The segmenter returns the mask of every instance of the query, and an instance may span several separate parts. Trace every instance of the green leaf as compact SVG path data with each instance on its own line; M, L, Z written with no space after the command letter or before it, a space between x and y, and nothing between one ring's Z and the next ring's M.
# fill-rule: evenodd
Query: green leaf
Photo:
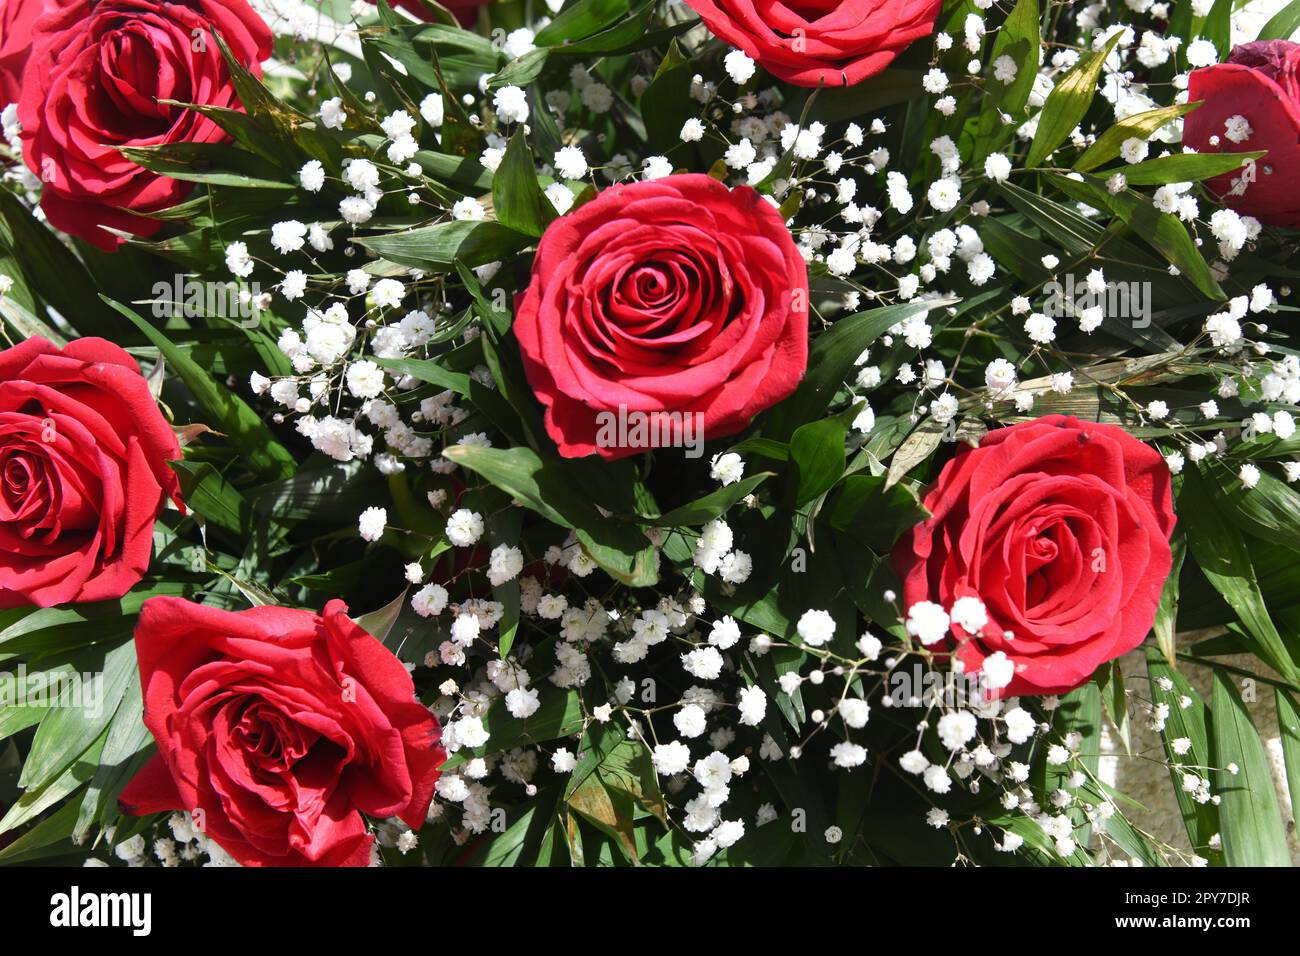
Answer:
M914 100L925 71L892 66L854 86L823 89L808 115L808 120L828 124L849 122L879 109ZM792 114L797 108L793 102L787 101Z
M515 436L518 431L518 416L503 393L485 385L466 374L446 369L433 360L421 359L376 359L377 364L387 369L413 377L443 389L449 389L469 400L472 405L490 419L493 424L508 436Z
M381 359L378 364L398 374L411 376L442 389L448 389L465 398L470 398L473 380L469 374L448 370L431 359Z
M845 440L848 428L840 418L828 418L801 426L794 433L790 441L790 457L793 464L794 501L796 508L809 503L831 489L844 473L846 462Z
M1060 705L1053 716L1053 730L1063 735L1077 733L1081 740L1078 748L1079 760L1087 769L1089 778L1095 780L1099 766L1102 704L1100 687L1094 682L1089 682L1062 698ZM1044 793L1068 788L1067 783L1072 771L1068 766L1058 767L1046 765L1046 752L1042 750L1040 758L1043 762L1039 770L1043 775ZM1077 807L1066 812L1077 826L1083 826L1082 835L1078 842L1082 845L1088 841L1087 816Z
M260 122L280 148L290 154L315 140L315 121L275 97L259 79L233 53L219 32L212 30L212 34L216 41L241 104L249 117ZM320 160L328 159L328 155L314 155Z
M1264 156L1266 151L1227 153L1177 154L1155 158L1139 163L1111 169L1098 174L1121 173L1130 186L1149 185L1162 185L1175 182L1199 181L1230 172Z
M1288 693L1280 688L1275 688L1275 704L1291 802L1293 821L1300 820L1300 712L1294 698Z
M76 604L60 607L33 609L0 628L0 647L7 651L14 642L24 638L33 638L48 642L61 630L76 627L95 633L103 631L112 624L137 614L144 602L151 597L162 595L179 596L185 593L186 585L176 582L163 582L152 586L140 586L124 595L120 599Z
M612 25L629 11L629 0L578 0L559 13L552 21L537 34L535 42L538 47L556 46L572 41L588 37Z
M58 680L66 692L53 689L52 693L66 693L68 700L60 698L58 706L52 706L36 731L18 785L30 789L40 788L60 774L107 729L123 697L131 675L137 669L134 642L128 641L95 658L100 670L80 672L72 665L46 672Z
M1038 194L1022 188L1010 182L998 184L998 191L1045 235L1071 256L1091 255L1094 247L1100 244L1106 236L1105 230L1070 208Z
M852 369L859 355L873 342L891 327L913 316L922 315L936 308L952 305L956 299L941 299L921 302L902 303L870 310L840 319L816 337L811 346L807 373L795 392L768 412L763 428L764 438L786 441L799 426L821 416Z
M1218 808L1212 803L1200 804L1183 788L1182 778L1185 772L1193 772L1203 777L1211 763L1209 736L1209 713L1203 701L1184 676L1174 669L1164 658L1158 648L1147 646L1146 651L1152 703L1167 705L1168 711L1161 740L1168 765L1172 788L1193 850L1203 857L1210 858L1217 853L1210 848L1210 840L1220 832ZM1180 755L1173 750L1172 742L1183 739L1190 741L1188 752ZM1170 690L1164 690L1162 683L1168 683Z
M419 164L423 172L428 176L454 185L469 193L485 193L491 190L492 174L473 158L426 150L422 150L414 156L413 161Z
M628 738L621 727L594 724L589 727L589 739L583 744L583 757L572 774L565 790L566 806L615 840L632 860L637 860L640 852L634 836L635 817L638 807L666 824L666 810L648 750L641 741Z
M1214 44L1220 60L1226 58L1231 48L1232 14L1236 0L1216 0L1201 26L1201 37L1210 41Z
M16 267L4 273L14 279L14 284L9 293L0 298L0 318L16 332L18 340L33 337L40 337L61 348L67 344L67 339L20 301L26 288L21 272Z
M94 775L109 729L106 725L102 733L85 750L75 757L62 773L40 786L29 789L11 806L0 821L0 833L5 833L35 818L85 785Z
M567 807L579 816L616 841L624 853L635 862L639 858L634 833L634 801L626 794L607 787L601 777L592 775L567 800Z
M431 24L417 28L410 41L394 32L385 34L366 36L365 40L400 62L421 89L439 90L443 85L439 80L439 73L448 88L461 92L476 85L481 76L494 74L500 67L504 56L490 39L455 26Z
M543 47L539 47L510 62L489 80L488 89L492 91L511 85L524 88L537 79L546 65L551 51Z
M647 523L660 527L671 527L701 525L722 515L740 500L748 496L763 482L773 476L774 472L760 472L729 485L724 486L655 518L649 518Z
M1202 254L1182 222L1176 216L1158 211L1149 197L1129 190L1113 195L1094 179L1077 180L1051 173L1047 178L1069 196L1101 210L1109 209L1156 249L1209 299L1223 299L1223 292L1212 275Z
M241 399L224 386L213 380L205 369L191 358L187 352L171 342L164 333L156 329L131 309L101 295L106 303L130 320L158 349L170 368L176 372L201 406L213 417L213 422L240 451L241 456L248 466L269 480L290 476L296 467L293 457L276 439L262 419Z
M494 261L507 260L529 244L529 237L495 221L464 221L456 220L399 232L353 239L379 256L394 262L432 272L452 272L457 262L473 268Z
M1300 494L1292 486L1276 477L1269 470L1261 469L1258 483L1252 488L1246 488L1229 468L1218 461L1201 465L1204 474L1212 480L1220 490L1218 500L1231 522L1247 534L1287 549L1293 549L1300 545Z
M1290 39L1300 28L1300 0L1294 0L1284 7L1265 23L1259 32L1256 40Z
M1128 706L1124 676L1120 661L1116 659L1098 670L1096 678L1100 690L1103 707L1115 728L1127 754L1132 754Z
M1264 747L1239 695L1228 676L1216 669L1211 707L1212 742L1214 791L1221 799L1219 809L1224 855L1229 866L1291 866L1286 835ZM1234 775L1225 769L1234 763L1239 771Z
M36 220L11 191L0 189L0 217L3 221L2 245L10 251L32 289L70 323L80 334L101 336L117 341L127 329L102 302L95 291L97 285L75 253L48 228Z
M994 257L996 261L1019 280L1036 285L1045 282L1051 273L1042 265L1042 258L1058 250L1009 226L999 218L985 217L979 222L978 231L987 251Z
M644 809L666 824L666 809L649 751L642 741L628 737L622 726L593 723L588 726L589 744L583 746L583 757L573 771L566 789L566 797L572 796L593 776L600 776L608 788L623 791Z
M1131 138L1146 139L1175 119L1200 106L1200 101L1155 109L1136 114L1116 123L1103 132L1092 145L1081 154L1071 168L1084 173L1104 164L1118 156L1123 142Z
M1121 812L1115 812L1104 819L1104 828L1109 837L1132 858L1139 860L1146 866L1167 866L1168 864L1160 851L1137 830Z
M120 705L111 722L98 765L78 814L73 834L80 840L94 823L117 818L116 800L122 789L146 761L153 738L143 722L143 701L138 671L132 671Z
M499 867L541 865L551 857L546 848L553 836L553 823L561 795L559 787L548 787L538 792L536 796L521 806L509 827L502 833L475 846L467 862L468 866Z
M1297 670L1270 616L1259 587L1249 552L1241 533L1227 517L1209 490L1205 479L1195 467L1184 470L1182 488L1178 503L1190 549L1203 573L1237 615L1242 624L1255 640L1258 654L1290 683L1297 683Z
M527 236L540 237L547 227L557 216L555 209L540 187L531 151L528 146L524 131L520 128L510 139L499 167L494 175L492 189L494 207L498 220L504 225Z
M0 863L10 865L27 862L74 850L70 841L80 808L76 801L69 801L58 810L0 850Z
M567 56L589 56L593 54L622 55L661 48L672 39L688 31L697 21L685 21L655 30L649 29L655 17L656 0L647 0L640 8L607 28L585 38L551 48L553 53L561 53Z
M821 516L834 528L850 533L853 539L864 543L880 554L891 549L901 534L929 516L912 488L900 483L887 487L887 476L856 473L846 476Z
M354 618L355 623L372 636L381 642L386 640L404 607L409 588L405 588L394 599L382 607Z
M1048 97L1039 118L1037 129L1025 162L1027 168L1039 166L1069 135L1085 116L1096 92L1098 78L1107 57L1120 38L1117 32L1104 48L1085 55L1060 79Z
M502 605L502 614L498 624L498 655L501 660L507 659L517 637L520 621L520 580L516 577L499 585L492 585L493 598ZM510 508L490 516L487 521L488 542L494 547L502 546L517 547L521 536L524 513L522 509Z
M503 449L458 445L445 449L444 456L478 474L551 522L574 530L584 548L593 560L614 578L634 587L648 586L657 581L657 554L643 533L631 525L621 524L605 518L566 473L565 466L554 460L545 460L526 446Z
M1011 85L994 81L988 84L993 101L1001 111L1016 116L1022 116L1038 71L1041 45L1040 37L1038 0L1018 0L998 33L988 60L994 64L1002 55L1010 56L1017 64L1017 74Z
M928 416L907 436L894 453L886 475L886 490L896 485L910 470L929 458L944 440L945 428Z
M210 119L228 133L240 146L262 158L271 162L272 178L278 180L281 175L280 170L299 159L296 153L286 149L284 143L277 138L274 132L239 109L173 100L163 99L159 103L193 111ZM167 155L164 153L147 153L151 155ZM137 147L149 151L153 147Z
M773 461L782 462L789 460L788 443L760 437L755 437L743 440L732 446L730 450L743 455L753 455Z
M226 530L242 537L249 536L254 510L236 487L225 479L214 466L206 462L188 461L182 459L167 463L179 476L183 498L188 509Z
M128 159L149 170L174 179L212 185L245 188L293 190L294 184L275 178L281 174L277 166L254 154L223 143L180 142L146 147L118 147L119 151Z
M1179 582L1186 551L1186 536L1182 529L1177 528L1171 540L1172 562L1170 573L1162 590L1153 627L1153 631L1162 654L1171 667L1175 666L1176 656L1175 632L1178 608Z
M47 713L47 708L40 706L15 706L8 704L0 708L0 740L4 739L39 723Z
M680 135L683 123L696 112L696 106L691 99L690 92L693 77L698 71L694 62L690 60L677 41L673 40L651 83L642 94L640 108L650 148L668 154L683 147Z
M246 489L245 496L259 516L272 516L287 522L304 520L336 518L341 513L358 513L383 493L383 481L376 469L359 461L343 463L320 456L315 460L310 459L291 477Z

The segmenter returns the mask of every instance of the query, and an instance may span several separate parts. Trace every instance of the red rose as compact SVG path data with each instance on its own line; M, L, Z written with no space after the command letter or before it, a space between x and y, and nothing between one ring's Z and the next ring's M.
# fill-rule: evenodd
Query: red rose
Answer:
M440 4L455 14L462 25L468 25L474 21L476 8L489 4L492 0L439 0ZM430 19L429 9L419 0L393 0L392 6L402 8L418 18L426 21Z
M1300 174L1300 44L1280 40L1247 43L1234 48L1225 63L1196 70L1189 76L1188 101L1203 103L1184 118L1183 143L1199 152L1242 152L1266 150L1267 154L1251 166L1206 180L1206 187L1231 209L1271 225L1300 226L1300 194L1293 183ZM1245 120L1245 129L1238 118Z
M373 840L362 817L399 817L415 829L423 824L445 754L438 721L416 698L409 673L391 652L348 617L344 602L331 600L322 613L268 606L235 612L161 596L145 602L135 634L144 703L144 722L158 743L158 752L125 788L120 799L125 811L139 815L170 810L190 811L203 831L243 865L365 866Z
M564 457L597 454L611 460L644 450L651 434L671 435L672 443L725 436L745 428L753 415L792 393L807 365L808 281L806 266L775 206L747 186L732 190L706 175L680 175L608 188L592 201L552 223L541 238L529 286L519 301L514 325L529 382L546 409L546 427Z
M16 103L19 98L22 72L30 51L32 35L31 31L33 23L43 12L46 0L0 0L0 106Z
M61 350L37 337L0 353L0 608L119 598L140 580L149 565L155 520L168 496L180 504L177 478L165 461L181 457L176 436L161 414L137 363L116 345L98 338L77 339Z
M156 233L162 223L137 215L172 207L190 191L193 184L155 174L126 159L116 147L226 141L227 133L197 112L163 103L163 99L238 109L240 105L212 30L218 31L235 56L260 76L260 62L271 54L272 38L269 29L243 0L48 0L48 12L36 22L19 105L25 162L44 184L41 206L51 224L111 252L122 240L98 227L108 226L143 237Z
M979 672L986 657L1001 650L1015 666L1014 678L1004 692L1010 695L1063 693L1085 683L1098 666L1139 646L1152 627L1160 594L1171 567L1169 538L1174 526L1169 471L1160 454L1115 426L1053 415L988 433L976 450L966 446L946 465L924 501L932 516L903 537L893 550L894 565L903 584L903 609L928 600L948 610L962 596L981 599L989 621L977 634L967 634L954 622L950 632L967 675Z
M714 35L743 51L778 78L800 86L851 86L882 71L900 52L917 39L931 34L943 0L796 0L780 3L769 0L686 0Z

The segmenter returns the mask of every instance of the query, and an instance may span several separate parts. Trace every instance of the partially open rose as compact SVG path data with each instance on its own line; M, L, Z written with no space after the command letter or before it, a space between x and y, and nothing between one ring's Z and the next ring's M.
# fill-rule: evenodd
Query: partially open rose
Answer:
M470 26L474 21L477 8L488 4L492 0L439 0L440 5L452 12L462 25ZM405 10L420 19L427 20L432 19L429 9L419 0L395 0L391 5Z
M16 103L20 94L22 72L30 52L33 24L43 11L46 0L0 0L0 106Z
M976 634L952 624L951 640L967 674L979 673L987 656L1002 651L1015 667L1007 694L1065 693L1086 681L1099 665L1136 648L1150 631L1161 592L1172 565L1169 539L1174 527L1169 470L1160 454L1117 427L1053 415L988 433L976 450L966 446L947 464L923 502L933 515L904 536L895 547L892 560L903 584L904 609L928 600L949 610L960 597L982 600L989 621Z
M31 54L24 71L19 109L25 162L43 184L41 205L50 223L103 249L114 250L121 240L99 226L107 226L143 237L157 232L162 223L142 216L174 205L191 190L193 184L155 174L126 158L117 147L222 142L229 136L211 120L170 101L239 109L240 105L212 30L218 31L235 56L257 74L272 48L271 32L244 0L47 0L46 13L34 24Z
M746 53L779 79L801 86L850 86L880 72L913 41L931 34L943 0L742 0L687 0L713 34Z
M514 325L529 382L546 410L546 427L564 457L596 454L610 460L646 450L657 436L675 444L726 436L746 427L752 416L792 393L807 365L808 283L807 267L776 207L748 186L732 189L706 175L678 175L605 189L596 199L552 223L541 239L529 287L519 300Z
M0 608L34 604L42 606L119 598L140 580L150 563L155 520L168 497L180 504L178 480L165 462L181 457L177 439L160 411L135 361L119 347L99 338L82 338L60 349L40 337L0 352Z
M125 788L120 799L124 809L137 815L176 809L189 812L204 832L243 865L365 866L373 839L361 814L377 819L397 816L414 828L422 826L445 755L438 720L415 697L412 679L400 661L376 639L349 618L344 602L331 600L322 613L268 606L235 612L161 596L145 602L135 634L144 702L144 721L158 743L158 753Z
M1300 44L1282 40L1245 43L1234 48L1225 62L1193 71L1188 81L1188 100L1203 103L1184 118L1183 143L1199 152L1241 152L1265 150L1267 154L1250 166L1207 180L1206 186L1224 205L1271 225L1300 227L1300 193L1294 184L1300 173Z

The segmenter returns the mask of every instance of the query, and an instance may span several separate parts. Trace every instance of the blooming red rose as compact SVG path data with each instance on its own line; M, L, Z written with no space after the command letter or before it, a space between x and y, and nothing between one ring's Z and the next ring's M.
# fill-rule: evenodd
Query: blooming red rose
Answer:
M155 520L168 496L181 505L177 479L165 462L181 457L177 439L161 413L135 361L118 346L98 338L81 338L60 349L42 338L33 338L0 353L0 608L34 604L42 606L119 598L141 579L150 561Z
M1295 187L1296 177L1300 176L1300 44L1282 40L1251 42L1234 47L1226 62L1193 71L1188 81L1189 101L1202 103L1184 118L1183 143L1199 152L1227 152L1268 151L1254 165L1206 180L1206 187L1231 209L1271 225L1300 226L1300 192Z
M744 428L753 415L792 393L807 365L808 281L806 265L775 206L747 186L732 190L706 175L680 175L608 188L592 201L552 223L541 238L529 286L519 300L514 325L529 382L546 409L546 428L566 458L596 453L610 460L653 447L651 435L671 436L672 443L725 436Z
M140 147L187 142L223 142L229 137L216 123L191 110L162 102L169 100L238 109L240 105L212 30L218 31L236 58L260 75L260 62L272 53L272 33L244 0L47 0L47 12L34 25L31 54L24 72L19 109L25 162L43 182L42 208L51 224L107 250L115 249L121 239L98 227L107 226L141 236L154 235L162 223L140 216L172 206L188 193L194 184L156 175L125 158L116 147Z
M452 12L463 25L468 25L474 21L476 8L489 4L492 0L439 0L440 4ZM420 19L429 20L430 16L428 8L418 0L393 0L392 6L404 9Z
M31 48L32 28L34 22L43 12L46 0L0 0L0 106L18 102L21 85L21 76Z
M438 721L417 699L407 669L383 644L350 619L343 601L331 600L321 613L265 605L236 613L167 596L145 601L135 635L144 703L144 722L157 741L158 753L123 790L120 801L125 811L139 815L179 809L193 814L204 833L244 865L365 866L373 841L361 813L374 818L399 817L415 829L423 824L445 754Z
M788 0L686 0L714 35L743 51L778 78L800 86L850 86L880 72L912 41L931 34L943 0Z
M1169 470L1160 454L1115 426L1053 415L988 433L976 450L966 445L944 468L923 502L932 515L897 542L892 559L903 585L904 609L928 600L948 609L961 597L974 597L983 602L989 622L973 635L954 623L950 633L967 674L977 673L989 655L1002 651L1014 665L1014 676L1005 694L1061 694L1084 683L1098 666L1139 646L1152 627L1160 594L1171 567L1170 535L1174 527Z

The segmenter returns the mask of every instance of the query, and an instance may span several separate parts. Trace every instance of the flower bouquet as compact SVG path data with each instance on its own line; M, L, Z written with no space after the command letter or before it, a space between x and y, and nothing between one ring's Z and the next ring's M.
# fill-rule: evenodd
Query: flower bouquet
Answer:
M533 0L373 3L324 0L1 0L0 275L0 863L130 866L1290 865L1300 789L1300 359L1292 284L1300 274L1300 3L1007 0Z

